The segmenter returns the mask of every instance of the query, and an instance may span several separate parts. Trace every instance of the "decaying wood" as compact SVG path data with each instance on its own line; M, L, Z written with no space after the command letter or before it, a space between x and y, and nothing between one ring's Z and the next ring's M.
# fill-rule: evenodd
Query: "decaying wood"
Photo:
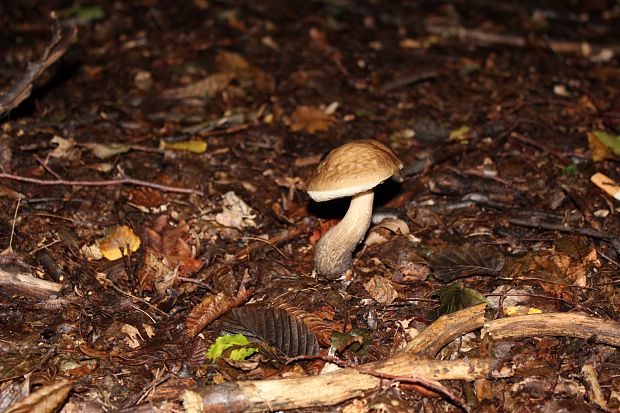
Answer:
M273 411L298 408L335 405L352 398L364 396L364 392L379 388L382 380L374 376L362 373L354 368L346 368L334 372L308 377L273 380L244 381L214 386L209 386L193 390L188 390L182 395L186 412L208 412L215 413L254 412ZM363 369L399 376L418 375L433 380L474 380L482 378L501 377L500 373L494 373L495 367L494 361L489 359L449 360L444 361L417 359L406 352L387 360L365 364Z
M15 294L39 298L48 298L53 294L59 293L64 286L61 284L37 278L26 272L14 272L0 267L0 287Z
M487 304L481 304L450 314L444 315L439 318L411 341L405 348L405 352L426 357L434 357L443 347L457 338L472 331L479 329L484 325L484 312Z
M592 340L595 342L620 347L620 323L575 313L544 313L503 318L486 322L483 329L483 335L487 334L492 338L497 340L511 338L550 336L556 336L573 337Z

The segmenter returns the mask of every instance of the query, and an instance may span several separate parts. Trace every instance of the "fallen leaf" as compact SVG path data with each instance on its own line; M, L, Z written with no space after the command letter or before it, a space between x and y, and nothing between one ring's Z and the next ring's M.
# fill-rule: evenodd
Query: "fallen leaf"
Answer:
M132 148L128 145L123 143L107 143L103 144L97 143L88 143L82 145L86 147L98 158L104 160L115 156L119 154L128 152Z
M248 299L254 292L250 289L246 289L242 280L241 286L235 297L230 297L222 293L205 297L200 303L192 308L186 320L186 325L187 331L190 337L194 337L210 323L235 307L239 306Z
M323 132L327 131L332 125L336 123L336 119L332 116L328 115L323 111L317 108L308 106L298 106L292 114L290 120L290 127L292 131L296 132L304 130L310 133Z
M240 230L246 227L257 227L255 222L256 214L254 214L252 208L236 195L232 190L222 195L223 203L223 212L216 214L215 221L222 226L234 228Z
M387 218L371 228L364 242L366 246L380 245L386 242L395 235L399 235L404 236L409 235L409 228L406 222L400 219Z
M215 73L204 78L198 81L182 87L165 90L162 94L167 97L183 99L193 97L212 97L224 90L235 76L233 73Z
M433 320L442 315L450 314L462 309L467 308L484 303L489 303L483 295L477 291L473 289L465 287L460 283L453 283L453 284L433 292L431 296L438 296L440 301L440 306L429 313L429 318Z
M98 241L99 248L103 256L107 259L111 261L115 260L127 255L131 252L137 251L140 246L140 239L129 226L118 226L111 229L106 229L106 236L102 239Z
M477 246L462 246L444 249L432 254L427 260L434 271L433 276L438 279L445 282L450 282L457 278L467 276L479 274L492 275L499 273L503 267L505 262L504 256L499 252L491 247Z
M40 412L44 413L57 411L64 402L73 387L73 381L66 379L58 379L41 387L26 397L5 410L4 413Z
M191 140L175 142L168 142L164 140L160 140L159 144L159 148L163 150L168 150L187 151L198 154L204 153L207 149L207 142L202 140L196 139L191 139Z
M592 160L595 162L600 162L607 159L612 160L616 159L616 158L612 149L609 145L607 145L598 137L596 133L592 132L588 132L588 142L591 153Z
M179 222L176 227L169 227L167 215L160 215L153 223L150 228L146 228L143 232L144 247L146 252L144 266L137 272L141 290L155 290L159 295L163 295L167 290L173 286L179 276L190 276L200 269L205 264L202 260L195 258L195 252L186 241L189 237L190 226L184 221Z
M214 343L210 347L206 353L207 358L212 361L214 361L224 355L229 358L235 361L240 361L245 359L258 351L258 348L252 347L250 341L243 334L236 334L232 335L228 334L223 336L218 337ZM226 354L225 354L230 348L235 348Z
M597 131L590 132L601 142L606 146L611 149L611 150L616 156L620 156L620 135L613 134L603 131L597 130Z
M453 130L449 133L449 136L448 141L458 141L463 142L470 137L469 134L471 130L471 127L467 125L463 125L463 126Z
M363 356L367 354L371 344L372 344L372 333L370 330L360 329L352 329L346 333L334 332L331 342L331 350L335 350L342 353L345 350L349 350L358 355Z
M374 300L381 304L390 304L398 297L398 293L387 279L379 275L376 275L364 285L365 290L369 293Z
M62 159L75 160L79 159L81 155L80 149L76 146L76 142L71 139L66 139L59 136L54 136L50 141L50 143L58 145L49 153L50 157Z
M295 317L282 309L266 308L255 306L249 306L234 309L224 316L222 320L222 330L231 333L241 333L252 339L263 341L289 357L295 357L301 355L313 355L318 353L319 347L315 336L301 319Z
M226 51L220 51L215 58L215 65L218 71L223 72L232 72L234 73L245 72L251 69L251 65L243 56L238 53Z

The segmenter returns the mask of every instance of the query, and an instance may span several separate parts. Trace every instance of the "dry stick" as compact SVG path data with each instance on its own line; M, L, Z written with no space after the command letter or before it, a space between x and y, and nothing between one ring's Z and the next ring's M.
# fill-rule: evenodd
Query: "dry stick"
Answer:
M58 283L52 282L37 278L26 272L12 272L0 267L0 287L16 294L39 298L48 298L53 294L59 293L62 289L63 285Z
M126 185L132 185L152 188L167 192L203 195L203 192L198 190L187 188L169 186L146 181L139 180L131 178L121 178L117 179L96 181L88 180L66 180L62 179L52 180L45 180L21 176L8 173L0 173L0 179L4 178L21 182L26 182L40 185L59 186L57 185L68 186L103 186Z
M488 31L473 29L468 29L461 26L434 24L427 23L425 26L426 31L446 37L456 37L463 41L485 45L507 45L515 47L520 47L535 46L532 42L527 40L525 37L488 32ZM598 54L607 51L616 54L620 53L620 45L616 44L602 45L591 45L586 42L576 42L556 40L548 40L545 45L554 52L561 54L577 54L586 56Z
M63 33L57 24L54 28L52 40L50 44L45 50L40 59L29 64L27 70L22 76L4 95L0 96L0 116L13 109L30 96L33 84L42 73L62 56L68 49L75 38L78 31L74 26Z
M614 321L601 319L575 313L544 313L531 315L508 317L486 322L482 331L483 335L487 334L495 340L510 338L552 336L563 336L594 340L595 342L620 347L620 323Z

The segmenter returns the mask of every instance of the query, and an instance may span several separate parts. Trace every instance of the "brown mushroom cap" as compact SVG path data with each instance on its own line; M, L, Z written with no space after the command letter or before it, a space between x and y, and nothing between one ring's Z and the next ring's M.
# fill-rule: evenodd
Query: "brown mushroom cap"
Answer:
M391 149L378 141L367 139L349 142L331 151L328 155L317 167L308 180L307 191L310 197L315 201L320 202L353 195L360 193L375 187L390 177L404 166Z

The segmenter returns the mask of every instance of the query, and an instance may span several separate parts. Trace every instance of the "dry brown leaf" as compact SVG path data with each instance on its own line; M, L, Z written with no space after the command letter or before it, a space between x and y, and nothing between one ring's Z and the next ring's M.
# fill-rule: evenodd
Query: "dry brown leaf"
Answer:
M244 289L243 282L236 297L233 298L225 295L224 293L220 293L206 297L197 305L193 307L186 320L186 325L187 331L190 337L194 337L208 325L213 321L232 309L242 304L252 295L253 291Z
M162 95L167 97L180 99L194 97L212 97L224 90L235 76L233 73L215 73L204 78L198 81L182 87L165 90Z
M56 412L66 398L73 387L73 381L66 379L59 379L40 388L36 391L7 409L3 413L49 413Z
M364 287L375 301L382 304L390 304L398 297L398 293L389 281L383 277L379 275L375 275L372 279L365 284Z
M332 125L336 123L336 119L332 116L328 115L323 111L317 108L309 106L298 106L292 114L290 120L290 127L292 131L296 132L304 130L310 133L323 132L327 131Z
M395 235L400 235L404 236L409 235L410 231L406 222L400 219L387 218L371 228L364 242L365 246L382 245Z
M194 257L194 253L186 241L189 237L189 225L183 220L174 228L168 228L168 216L162 215L156 219L151 228L146 228L143 233L146 254L144 265L138 273L141 290L154 290L161 295L177 281L177 275L188 276L196 272L203 266L204 262Z
M297 319L301 320L315 335L320 345L329 347L331 344L331 337L333 332L342 330L342 326L326 322L316 315L294 306L289 305L285 303L282 303L277 306Z
M601 142L593 132L589 132L587 133L589 148L590 146L592 160L595 162L600 162L607 159L612 160L617 158L614 154L610 147Z
M234 73L245 72L251 69L251 65L243 56L238 53L226 51L220 51L215 58L215 65L219 72L232 72Z

